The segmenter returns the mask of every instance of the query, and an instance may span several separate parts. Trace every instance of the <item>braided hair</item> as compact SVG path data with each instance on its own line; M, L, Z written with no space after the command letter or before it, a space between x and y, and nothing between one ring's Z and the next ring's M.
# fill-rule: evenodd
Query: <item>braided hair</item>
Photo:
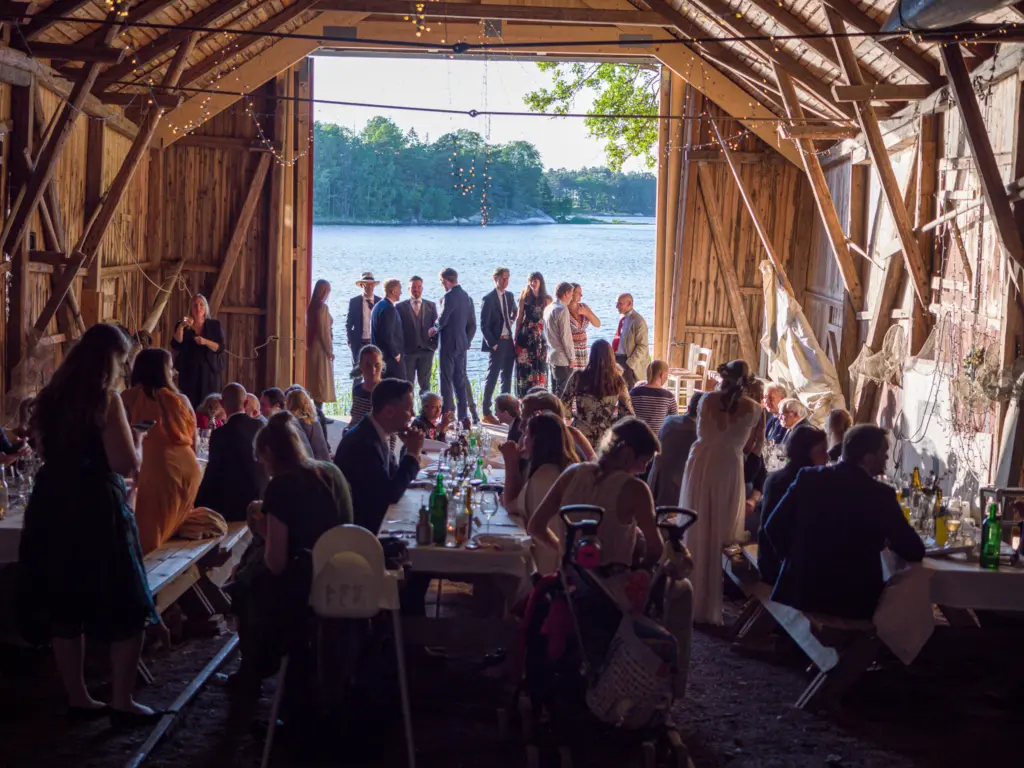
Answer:
M744 360L733 360L718 367L717 372L721 378L721 383L718 390L723 393L722 404L722 410L730 414L735 413L741 399L750 386L752 381L749 366Z

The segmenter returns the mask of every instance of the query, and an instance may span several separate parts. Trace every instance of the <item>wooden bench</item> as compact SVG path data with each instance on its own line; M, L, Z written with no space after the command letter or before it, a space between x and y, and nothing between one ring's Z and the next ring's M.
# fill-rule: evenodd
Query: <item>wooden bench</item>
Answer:
M735 635L739 639L763 634L776 625L784 630L809 658L818 670L818 674L797 700L796 706L801 709L827 708L837 703L864 673L876 657L880 644L872 623L803 612L770 600L771 588L761 581L757 569L757 544L751 544L742 548L743 561L739 563L723 553L723 568L728 578L739 587L749 600L737 622Z

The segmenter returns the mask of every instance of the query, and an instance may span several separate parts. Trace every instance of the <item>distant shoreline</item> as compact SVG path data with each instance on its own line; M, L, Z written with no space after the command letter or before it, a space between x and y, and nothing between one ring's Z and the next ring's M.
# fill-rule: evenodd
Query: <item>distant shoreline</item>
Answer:
M530 218L488 222L487 226L541 226L564 225L615 225L619 226L648 225L652 223L647 221L632 221L628 219L649 218L642 214L580 214L558 219L552 219L547 221ZM480 220L438 221L420 221L340 220L314 220L314 226L363 226L386 227L465 227L472 228L481 226ZM606 216L609 218L594 218L597 216Z

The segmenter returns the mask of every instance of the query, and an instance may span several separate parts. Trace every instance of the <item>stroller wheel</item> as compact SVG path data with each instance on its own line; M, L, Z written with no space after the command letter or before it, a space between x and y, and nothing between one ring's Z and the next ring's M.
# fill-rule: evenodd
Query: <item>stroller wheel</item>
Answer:
M564 744L559 747L560 768L572 768L572 756L570 748Z
M657 764L657 752L655 743L650 741L644 741L641 746L642 747L643 761L644 768L656 768Z
M678 732L674 730L667 730L667 737L675 759L676 768L688 768L691 764L689 757L688 749L682 740Z
M540 754L539 749L536 745L530 744L526 746L527 768L540 768Z

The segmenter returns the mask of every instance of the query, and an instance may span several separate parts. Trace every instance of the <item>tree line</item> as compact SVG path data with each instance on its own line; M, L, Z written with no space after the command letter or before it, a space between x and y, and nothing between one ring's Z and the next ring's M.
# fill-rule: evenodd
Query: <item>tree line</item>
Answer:
M545 171L537 148L526 140L489 145L479 133L463 129L445 134L433 141L421 140L414 129L404 133L392 120L378 116L370 119L359 132L335 124L316 122L314 128L314 222L319 223L420 222L478 221L481 217L494 224L512 218L535 215L538 210L561 220L578 214L604 212L655 215L656 179L649 173L618 173L605 168Z

